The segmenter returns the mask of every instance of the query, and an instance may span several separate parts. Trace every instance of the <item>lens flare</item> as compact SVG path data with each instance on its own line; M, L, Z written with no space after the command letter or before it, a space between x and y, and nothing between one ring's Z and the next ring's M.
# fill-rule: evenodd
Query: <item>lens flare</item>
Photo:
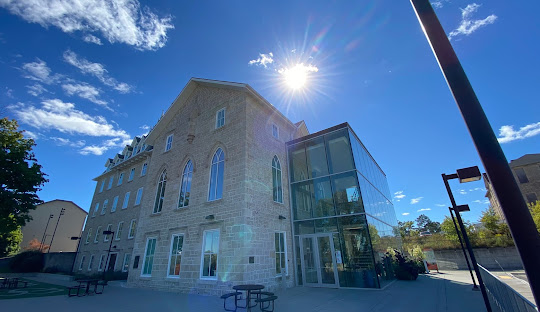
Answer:
M300 63L288 68L283 68L278 71L282 76L289 88L296 90L305 87L309 79L310 73L318 72L318 68L312 65L307 65L307 66L302 63Z

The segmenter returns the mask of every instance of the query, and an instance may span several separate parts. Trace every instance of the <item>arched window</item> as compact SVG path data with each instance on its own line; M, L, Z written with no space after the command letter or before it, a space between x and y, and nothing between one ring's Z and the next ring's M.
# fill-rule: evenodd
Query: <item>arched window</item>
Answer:
M222 198L223 188L224 163L224 153L221 148L218 148L214 155L212 159L212 163L210 177L210 183L208 200L210 201L220 199Z
M272 161L272 167L273 189L273 200L276 202L282 203L283 202L283 198L281 168L279 160L275 155Z
M180 193L178 207L184 207L188 206L189 202L190 193L193 167L191 160L189 160L185 166L182 177L180 189Z
M157 213L161 212L163 204L165 191L166 187L166 178L167 180L166 174L166 170L164 170L160 176L158 185L153 213Z

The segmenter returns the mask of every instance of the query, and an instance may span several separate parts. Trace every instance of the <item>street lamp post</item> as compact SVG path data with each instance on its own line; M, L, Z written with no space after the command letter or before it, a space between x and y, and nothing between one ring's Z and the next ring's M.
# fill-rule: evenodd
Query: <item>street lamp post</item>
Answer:
M422 27L461 113L499 202L519 253L534 297L537 303L540 303L540 271L538 267L538 259L540 259L540 238L534 222L495 134L447 36L428 0L410 0L419 21Z
M452 192L449 185L448 180L453 179L459 179L460 183L464 183L473 181L477 181L481 179L481 175L479 170L476 166L457 170L457 173L447 175L443 173L442 176L444 183L459 225L461 230L462 235L468 250L470 258L474 268L486 307L487 311L490 312L492 311L487 294L478 266L477 262L464 225L460 215L460 211L456 203Z
M51 237L51 242L48 250L47 253L49 253L51 249L54 238L59 222L62 215L64 215L65 210L66 209L62 208L60 213L56 224L55 229L53 232L52 239Z
M51 214L50 215L47 222L42 238L40 245L40 251L42 251L43 246L45 242L46 237L46 233L48 226L48 225L50 221L54 216L55 215Z
M456 233L458 237L466 262L468 268L473 282L473 290L479 290L474 277L467 254L466 253L460 233L453 213L453 209L449 206L449 210L455 229ZM458 206L458 208L464 206L468 207L466 211L469 211L468 205L460 205L462 206ZM465 211L466 210L458 209L461 211Z
M108 260L109 262L110 251L111 253L112 244L114 237L114 231L106 230L102 232L104 236L105 235L111 235L110 239L110 243L108 251L106 260L106 264L107 264ZM106 268L107 265L106 265L105 266L103 269L103 280L105 280Z

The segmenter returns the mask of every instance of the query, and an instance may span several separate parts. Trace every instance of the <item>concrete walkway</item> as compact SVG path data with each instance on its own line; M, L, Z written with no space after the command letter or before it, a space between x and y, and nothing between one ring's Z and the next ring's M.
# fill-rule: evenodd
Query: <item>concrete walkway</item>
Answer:
M479 291L472 291L472 285L466 278L467 274L453 272L446 274L421 275L417 281L396 281L383 290L333 289L297 287L275 294L279 297L276 303L276 312L330 311L403 312L407 311L422 312L463 311L486 311ZM132 312L139 311L223 311L222 300L216 297L160 292L141 289L133 289L116 286L108 286L103 294L84 297L77 297L57 296L36 298L1 300L2 310L11 311L30 311L36 309L43 311L72 311L83 312L128 311ZM260 311L257 307L254 311Z

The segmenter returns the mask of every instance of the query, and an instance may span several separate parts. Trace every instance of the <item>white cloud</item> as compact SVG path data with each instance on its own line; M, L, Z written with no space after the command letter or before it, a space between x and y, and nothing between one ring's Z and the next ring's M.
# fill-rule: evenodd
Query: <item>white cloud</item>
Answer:
M300 72L306 74L310 72L318 72L318 67L315 66L310 64L306 65L302 64L304 63L299 63L294 66L295 67L285 68L279 68L278 72L283 75L287 75L291 73L292 72Z
M477 191L481 191L485 192L487 190L484 188L476 187L478 188L470 189L469 188L469 192Z
M26 86L27 89L28 87L28 91L27 91L29 94L37 97L38 96L45 92L48 92L48 90L38 83L35 84L30 86Z
M502 126L499 130L499 136L498 140L501 144L532 137L540 134L540 122L536 122L538 123L533 123L520 128L518 131L515 131L513 126L508 125Z
M435 204L436 206L441 207L448 207L448 205L444 204Z
M459 192L459 194L463 195L467 194L467 191L463 190L462 188Z
M12 13L31 23L37 23L44 27L55 26L67 33L71 33L79 31L85 34L98 33L111 43L119 42L133 46L140 50L156 50L164 46L167 40L167 32L173 28L171 16L159 17L146 6L142 8L138 0L87 0L83 1L65 0L0 0L0 7L4 7Z
M433 8L438 9L442 8L443 7L445 2L447 2L447 0L432 0L431 3L433 7Z
M418 210L417 211L417 212L428 211L432 210L430 209L432 208L423 208Z
M10 98L14 98L13 94L13 90L7 87L5 87L5 95Z
M145 124L146 125L144 125L140 127L139 128L145 131L148 131L150 128L150 126L149 126Z
M102 142L102 143L98 145L94 145L86 146L79 151L80 154L85 155L93 154L94 155L102 155L102 154L110 149L118 147L123 147L126 145L131 143L131 139L126 139L114 138Z
M59 137L52 137L49 139L52 139L57 145L62 146L68 146L72 147L79 148L84 146L86 142L84 140L72 141L68 139Z
M406 197L406 195L402 193L405 191L397 191L399 192L395 192L394 195L395 195L394 198L400 199L404 199L402 198Z
M411 213L406 212L401 214L404 216L406 216L410 214Z
M490 203L488 199L483 199L485 200L476 200L472 201L475 203L482 204L488 204Z
M410 204L416 204L420 202L423 197L419 197L411 199Z
M22 68L23 72L23 77L43 83L48 84L54 83L61 77L58 75L51 75L51 70L43 60L37 59L37 61L23 64Z
M449 39L461 35L469 35L473 33L480 28L489 24L493 24L497 18L497 16L493 14L483 19L479 19L473 20L472 17L473 13L475 13L481 5L474 3L467 5L466 9L462 9L462 19L458 27L449 34Z
M270 52L267 54L260 53L258 58L254 60L249 61L248 64L251 65L262 66L266 69L268 64L272 64L274 61L272 52Z
M64 102L58 99L44 100L40 108L20 103L9 107L21 122L40 130L49 130L53 129L63 133L83 135L97 137L113 137L125 140L130 139L129 133L121 129L117 129L102 116L91 116L81 111L76 109L74 104Z
M25 136L34 140L36 140L44 136L40 133L30 131L26 130L24 130L24 134Z
M98 105L107 106L107 102L99 99L100 95L100 90L96 88L91 85L84 83L76 83L74 84L70 83L62 85L63 90L70 96L75 95L88 100Z
M99 45L103 45L103 44L99 38L93 35L89 34L83 37L83 40L88 43L93 43Z
M119 82L116 79L109 76L108 72L103 64L91 62L84 58L80 57L75 53L70 50L66 50L63 55L65 61L70 64L76 67L84 74L88 74L94 76L104 84L113 88L121 93L127 93L132 91L132 86L128 85L127 83Z

